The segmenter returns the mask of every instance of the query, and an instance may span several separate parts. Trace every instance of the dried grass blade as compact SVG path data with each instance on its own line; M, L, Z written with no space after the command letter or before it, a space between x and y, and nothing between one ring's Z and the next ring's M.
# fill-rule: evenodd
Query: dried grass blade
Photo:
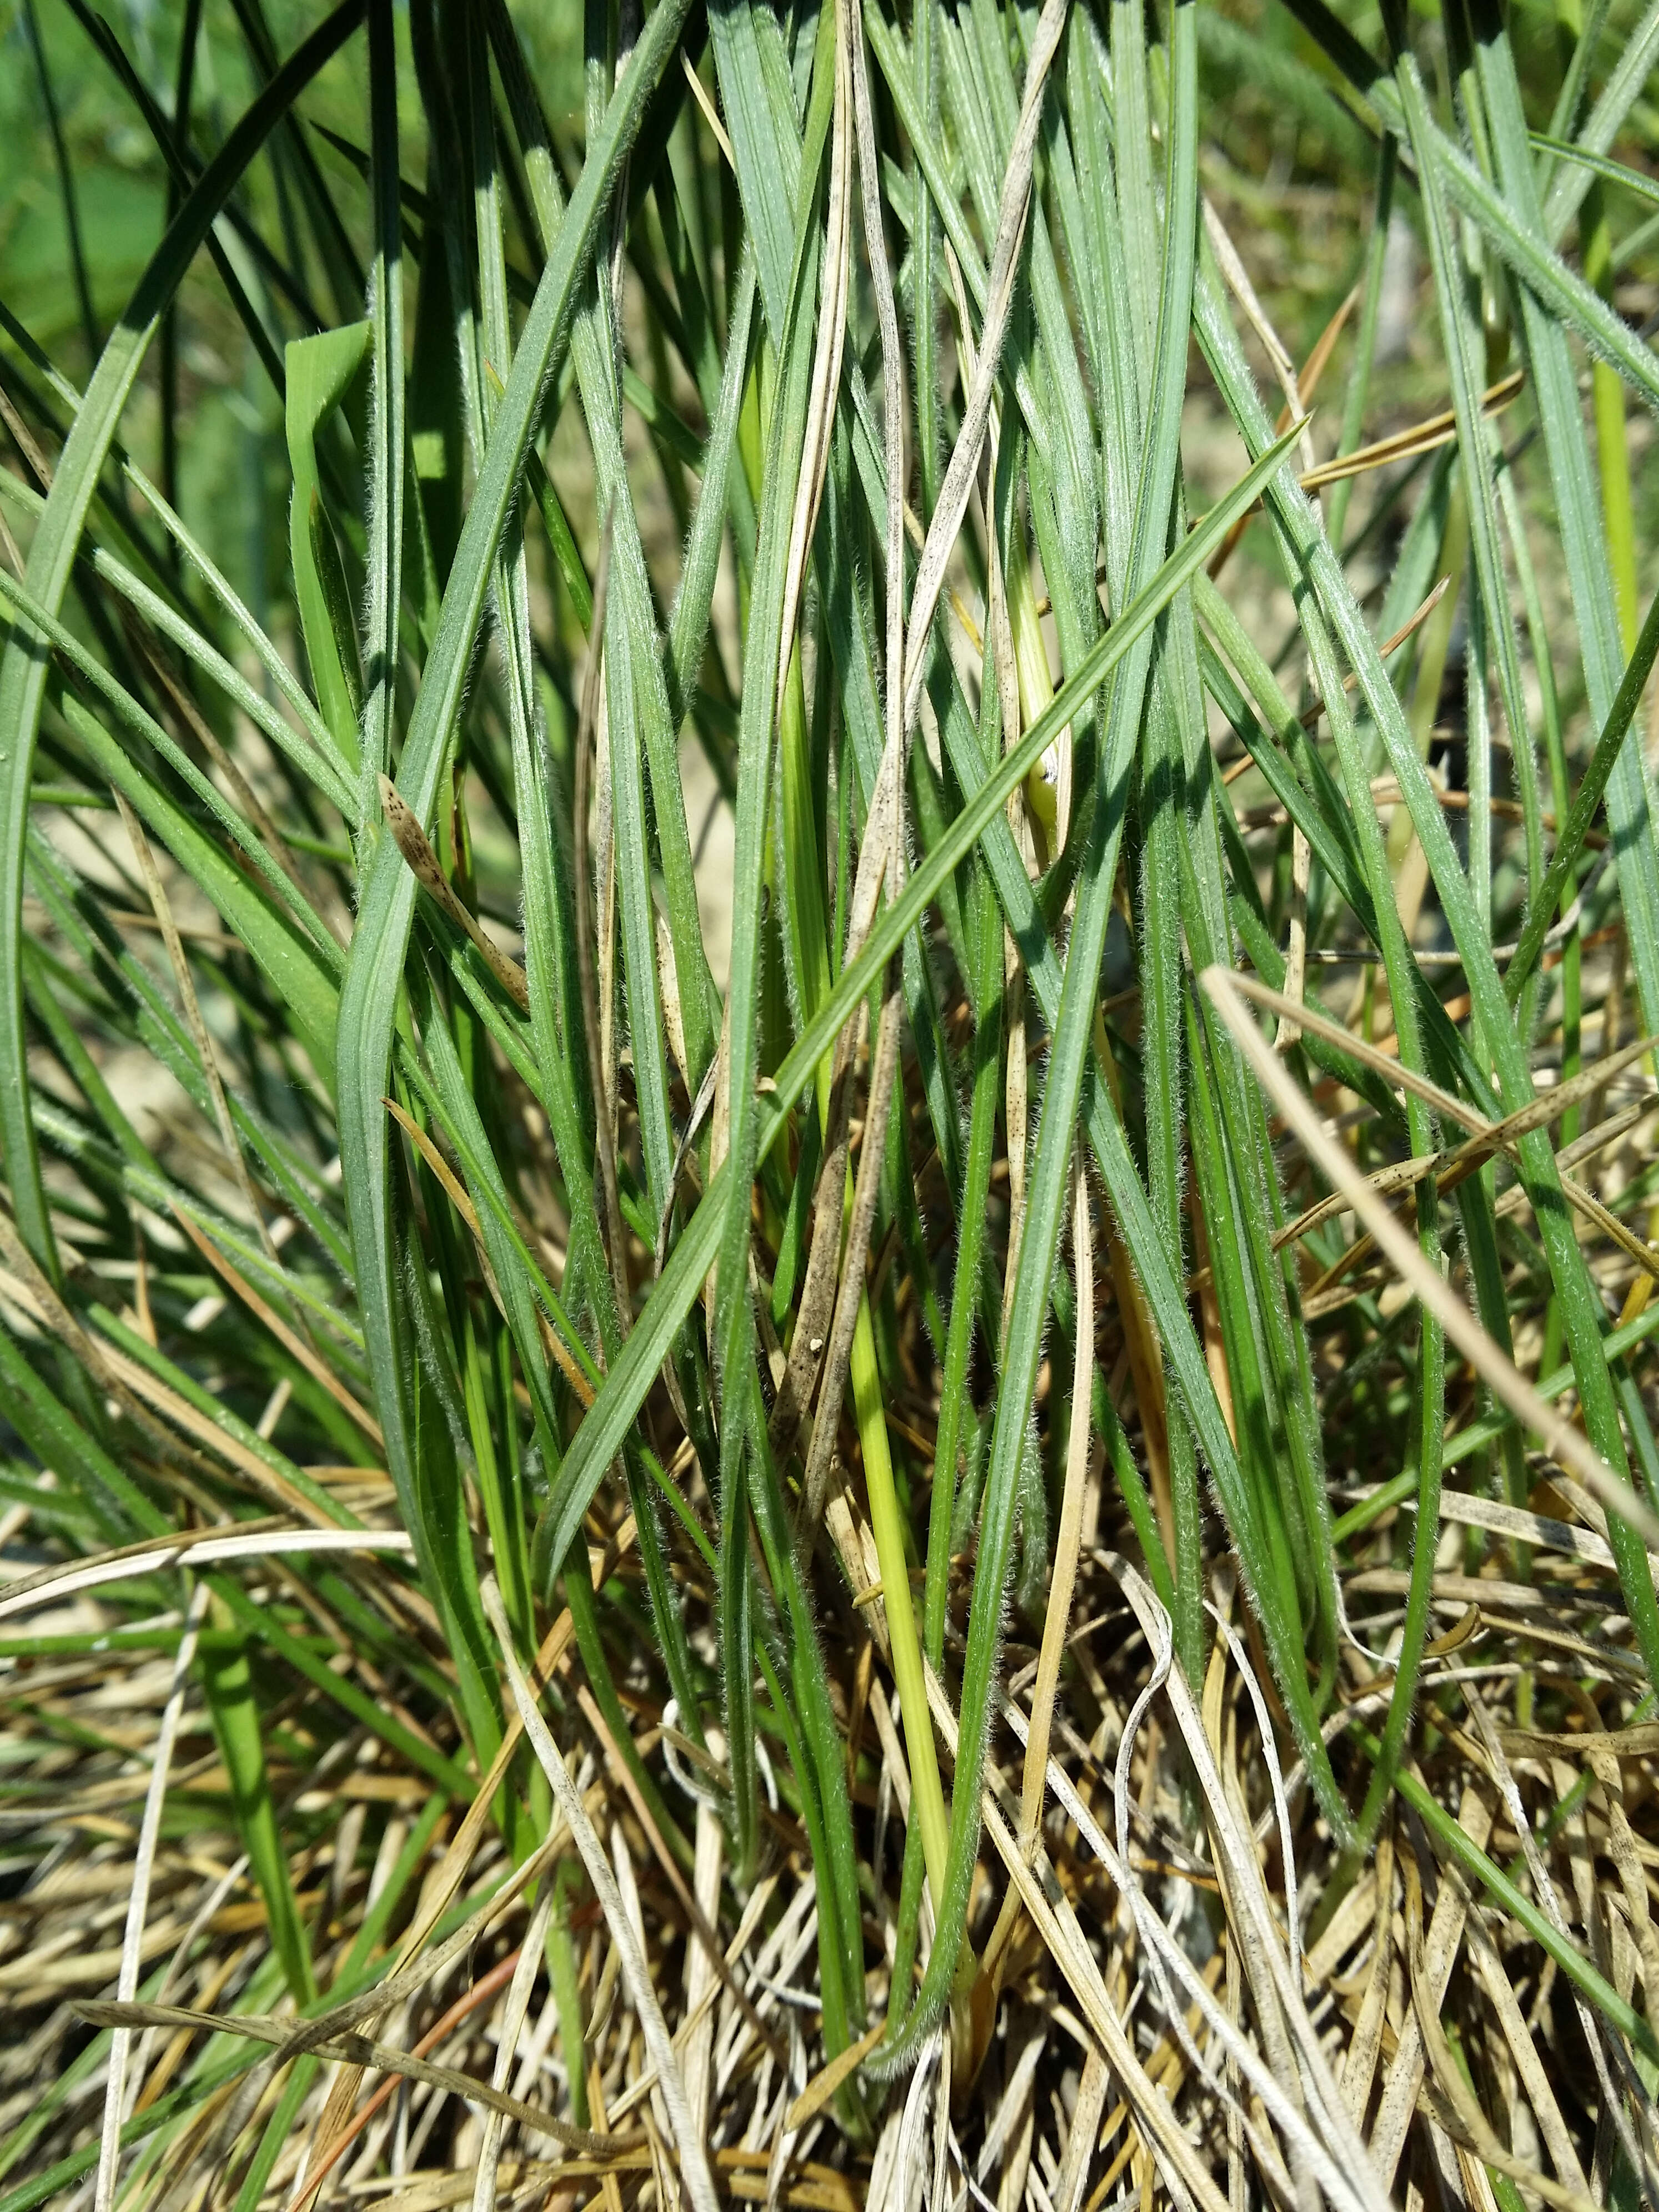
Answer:
M152 1771L137 1838L117 1990L117 2002L129 2006L136 1996L152 1877L173 1751L195 1656L198 1634L208 1605L208 1586L199 1583L193 1593L174 1662L172 1683L151 1753ZM104 2117L94 2197L94 2212L112 2212L118 2176L122 2124L125 2116L127 2064L133 2032L131 2026L121 2026L112 2034L109 2053Z
M507 2089L534 1984L542 1967L546 1932L556 1900L555 1885L548 1883L538 1899L515 1965L501 2020L490 2087L499 2094ZM498 2192L501 2148L506 2115L498 2106L487 2112L479 2145L471 2212L495 2212Z
M884 998L872 1064L870 1090L861 1141L858 1176L804 1488L803 1526L814 1530L822 1515L860 1308L866 1296L866 1273L869 1240L886 1156L888 1124L899 1059L901 996L895 988Z
M595 742L603 721L603 687L605 677L606 611L613 517L608 513L602 534L593 592L593 615L575 739L572 824L574 849L577 951L588 1076L594 1103L596 1152L604 1207L606 1245L620 1329L625 1336L632 1316L625 1237L618 1192L615 1146L617 1122L614 1093L606 1079L611 1065L604 1038L613 1000L609 990L602 994L596 965L588 821L590 786ZM599 900L603 945L614 945L611 911L602 884ZM602 854L610 851L610 839L601 836Z
M844 9L839 11L835 48L835 88L830 149L828 202L822 276L822 292L785 573L781 652L778 663L775 721L782 718L791 655L805 570L828 467L846 332L850 267L853 125L849 52L850 28Z
M1468 2142L1484 2163L1564 2212L1591 2212L1595 2201L1586 2190L1554 2180L1514 2158L1498 2139L1458 2068L1439 2014L1445 1990L1433 1988L1425 1955L1421 1881L1414 1857L1407 1853L1403 1857L1407 1960L1414 2017L1437 2090L1453 2117L1449 2132Z
M978 343L978 356L957 444L944 479L913 587L904 658L904 720L907 729L915 720L926 672L927 636L950 557L967 507L985 438L1030 205L1031 175L1046 78L1067 18L1066 0L1047 0L1031 42L1019 119L1003 180L985 313Z
M384 1447L384 1436L380 1423L362 1406L331 1367L284 1322L181 1208L174 1205L174 1217L213 1269L220 1275L298 1363L320 1384L376 1445Z
M410 1553L412 1541L404 1531L307 1528L289 1529L265 1522L228 1534L213 1528L184 1534L163 1542L146 1541L91 1560L45 1569L10 1584L0 1597L0 1620L144 1572L157 1571L185 1563L193 1566L270 1556L359 1551Z
M1303 489L1311 491L1334 483L1421 455L1456 440L1456 428L1453 411L1448 409L1392 435L1314 468L1300 477ZM1481 398L1481 415L1490 417L1513 403L1526 382L1523 370L1516 369L1487 388Z
M1263 1042L1247 1011L1236 978L1213 967L1200 979L1234 1040L1327 1180L1342 1190L1396 1271L1426 1306L1436 1312L1451 1338L1494 1392L1609 1510L1619 1515L1650 1544L1659 1544L1659 1518L1633 1491L1619 1481L1576 1427L1546 1404L1440 1278L1425 1265L1417 1247L1370 1189L1341 1146L1331 1138L1296 1085Z
M623 1971L669 2114L683 2179L696 2212L719 2212L704 2140L691 2126L678 2061L667 2033L647 1965L641 1953L609 1863L562 1757L538 1709L514 1651L512 1633L494 1579L485 1579L480 1590L485 1609L498 1641L515 1705L579 1851L621 1957Z
M378 778L383 814L399 850L421 886L479 952L489 971L522 1012L529 1012L528 981L521 966L504 954L453 889L417 818L387 775Z

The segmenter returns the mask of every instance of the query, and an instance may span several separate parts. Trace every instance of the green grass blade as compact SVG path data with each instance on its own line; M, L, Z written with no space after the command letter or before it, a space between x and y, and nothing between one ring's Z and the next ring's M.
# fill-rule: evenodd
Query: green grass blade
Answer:
M66 694L62 706L66 721L101 774L126 796L142 819L159 836L251 953L292 1014L303 1046L326 1081L332 1075L334 1034L338 1000L337 967L323 960L315 939L298 927L289 915L250 880L248 875L143 773L143 769L76 698Z
M98 362L58 465L46 507L31 544L26 581L33 598L51 614L61 606L96 483L115 436L121 414L159 320L239 178L298 94L357 27L363 0L343 0L272 77L232 131L174 218ZM22 853L35 745L47 670L46 656L25 636L14 635L7 643L0 672L0 1133L18 1225L31 1250L52 1274L58 1263L40 1182L24 1060L21 958Z
M374 334L368 323L362 322L293 343L289 349L286 429L293 489L290 513L290 551L297 606L316 696L340 764L349 775L357 772L362 696L355 620L334 536L322 499L317 437L365 366Z
M1579 638L1590 713L1600 728L1607 728L1615 702L1625 659L1605 527L1589 465L1576 379L1565 331L1537 301L1523 291L1521 302L1528 366L1534 384ZM1647 1028L1659 1023L1659 846L1646 780L1637 752L1623 747L1616 752L1606 789L1610 823L1620 852L1620 888L1629 916L1628 943ZM1484 22L1476 55L1500 181L1531 238L1541 236L1543 225L1525 133L1524 116L1508 41Z
M1573 143L1574 162L1559 164L1544 202L1543 234L1553 245L1560 242L1593 178L1596 159L1607 155L1632 108L1640 98L1659 57L1659 6L1650 1L1638 24L1626 34L1616 65ZM1491 43L1492 26L1483 9L1477 17L1482 44Z
M1529 133L1529 143L1534 149L1555 155L1564 161L1581 166L1591 175L1650 203L1659 203L1659 182L1640 172L1570 140L1534 131Z
M363 818L372 818L379 775L391 772L399 635L405 439L404 352L396 53L391 0L368 0L374 244L369 289L371 339L371 414L368 499L369 546L365 622L368 646L368 697L363 724L360 807Z
M1525 985L1583 848L1584 842L1619 761L1659 652L1659 597L1650 606L1608 714L1581 780L1570 817L1561 829L1547 872L1530 900L1522 933L1505 972L1504 989L1513 1005Z
M399 780L404 799L423 823L432 815L495 566L548 375L618 171L647 98L677 40L685 0L662 0L636 47L567 209L523 331L446 587L441 617L400 758ZM356 929L337 1023L339 1127L359 1293L389 1462L410 1510L416 1462L394 1254L393 1210L383 1096L415 895L415 882L391 838L378 834L367 854Z
M881 912L859 957L842 972L818 1016L805 1028L777 1069L761 1105L756 1154L762 1160L782 1132L785 1115L805 1090L835 1039L950 874L983 837L994 874L1008 830L1002 805L1060 731L1152 629L1169 599L1194 575L1239 513L1246 511L1291 447L1294 433L1266 449L1253 468L1196 527L1056 695L1051 707L992 771L982 766L946 836L910 875L901 900ZM554 1557L568 1547L607 1466L614 1459L679 1326L718 1256L730 1164L709 1187L665 1267L652 1300L590 1407L565 1459L550 1508ZM1009 840L1006 847L1024 890L1023 908L997 878L1036 988L1049 991L1042 1009L1051 1023L1058 1008L1060 966L1051 945L1044 949L1031 886ZM1189 1320L1173 1322L1186 1310L1179 1285L1172 1285L1155 1317L1173 1358L1184 1360L1182 1386L1194 1390L1200 1376L1212 1408L1215 1403ZM1120 1167L1139 1185L1120 1127L1100 1122L1100 1148L1110 1157L1114 1203ZM1232 1457L1217 1407L1204 1426L1206 1455ZM1126 1218L1126 1237L1151 1228L1143 1190L1133 1232ZM1136 1267L1147 1276L1140 1243L1135 1243Z
M1504 1110L1514 1111L1532 1095L1524 1044L1510 1018L1507 1001L1466 875L1376 645L1328 543L1319 533L1303 494L1286 471L1269 487L1268 501L1297 567L1303 568L1358 680L1358 690L1382 735L1390 766L1401 791L1466 974L1477 1019L1492 1056ZM1629 1464L1601 1339L1598 1304L1565 1209L1549 1138L1540 1130L1520 1141L1520 1165L1538 1217L1575 1359L1580 1360L1586 1430L1611 1468L1623 1473ZM1650 1672L1659 1670L1659 1611L1637 1538L1622 1534L1613 1540L1627 1604ZM1212 365L1233 390L1235 407L1247 404L1247 392L1227 356L1216 307L1200 301L1200 331ZM1348 772L1358 815L1368 810L1362 771L1357 763ZM1341 696L1334 667L1325 690L1328 708L1335 710ZM1252 439L1266 435L1267 422L1257 399ZM1396 1009L1403 1015L1411 1000L1396 994Z
M337 976L343 966L337 944L299 889L273 859L251 825L229 805L170 735L26 589L0 570L0 595L15 607L92 690L99 694L129 732L167 761L243 854L251 872L261 877L274 897L306 933L319 965ZM103 757L111 741L83 701L74 693L61 693L62 711L73 729ZM177 813L163 793L153 799L156 811ZM142 770L131 763L131 777L143 781Z
M356 799L331 755L297 734L272 703L258 691L197 625L103 547L86 547L82 557L96 578L125 598L151 627L192 661L293 764L318 786L326 798L350 823L356 820ZM0 474L0 500L33 521L44 510L44 500L5 471ZM313 738L329 744L328 733L308 700L304 703Z
M295 2003L304 2004L317 1993L308 1938L295 1898L265 1763L261 1721L246 1644L222 1645L207 1638L200 1650L200 1670L221 1752L228 1772L235 1823L265 1903L271 1943Z
M1054 1035L1000 1384L960 1698L960 1737L944 1895L937 1901L935 1943L915 2009L888 2057L899 2064L933 2027L956 1972L980 1831L980 1788L1019 1476L1085 1074L1089 1063L1100 970L1122 824L1121 790L1151 673L1151 638L1132 647L1114 686L1106 723L1102 799L1095 809ZM1197 224L1196 48L1192 6L1175 10L1170 198L1155 374L1129 574L1144 589L1161 567L1170 526L1191 307Z

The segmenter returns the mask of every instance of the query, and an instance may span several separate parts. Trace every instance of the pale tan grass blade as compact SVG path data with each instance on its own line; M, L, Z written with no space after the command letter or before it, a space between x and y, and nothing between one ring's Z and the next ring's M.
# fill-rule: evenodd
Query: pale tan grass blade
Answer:
M151 1753L151 1771L135 1854L117 1992L117 2002L129 2004L136 1997L153 1871L176 1738L182 1717L200 1626L207 1610L208 1586L199 1583L192 1594L174 1661L172 1682ZM130 2026L113 2031L107 2063L104 2117L94 2197L94 2212L112 2212L118 2178L121 2130L126 2114L127 2069L133 2033Z
M150 1540L71 1565L44 1569L9 1584L0 1596L0 1620L145 1572L156 1571L182 1564L192 1565L302 1553L387 1552L412 1556L412 1539L403 1530L321 1528L285 1528L268 1522L230 1534L210 1528L165 1540Z
M529 1011L528 981L523 968L504 953L453 890L416 816L404 800L391 779L382 774L379 781L383 815L402 855L421 886L477 950L492 975L523 1013Z
M1424 1938L1421 1880L1414 1856L1407 1853L1402 1859L1407 1959L1414 2016L1436 2089L1451 2115L1454 2139L1466 2142L1485 2165L1504 2175L1561 2212L1591 2212L1595 2202L1585 2189L1548 2178L1516 2158L1501 2144L1457 2066L1439 2014L1445 1991L1437 1974L1431 1976ZM1451 1871L1443 1869L1443 1883Z
M209 1090L215 1121L227 1162L266 1256L274 1267L280 1267L278 1255L232 1120L217 1054L207 1029L171 903L146 832L125 796L117 789L112 794L144 883L179 993L191 1039Z
M866 1294L866 1262L886 1152L887 1132L899 1061L902 994L890 988L883 1005L871 1072L870 1089L851 1216L803 1492L804 1527L814 1529L823 1512L860 1304Z
M320 1384L373 1443L382 1447L385 1442L380 1423L358 1401L312 1344L287 1324L179 1205L173 1205L173 1214L206 1261L291 1355Z
M647 1964L637 1943L611 1866L571 1777L538 1708L514 1650L512 1635L493 1577L484 1579L480 1593L497 1638L516 1708L577 1847L621 1959L623 1972L668 2112L684 2181L696 2212L718 2212L718 2202L704 2142L691 2126L679 2065L665 2027Z
M534 1909L502 2009L490 2086L500 2094L507 2091L535 1982L541 1969L546 1932L555 1902L554 1885L545 1885ZM501 2154L506 2115L497 2107L486 2112L478 2152L472 2198L472 2212L495 2212L498 2194Z
M1555 2095L1499 1952L1486 1926L1484 1911L1477 1902L1470 1907L1468 1932L1468 1946L1559 2181L1581 2196L1589 2195L1588 2185Z
M392 2074L461 2097L545 2136L593 2155L604 2156L629 2147L629 2139L575 2129L478 2078L348 2031L325 2035L308 2047L334 2058L346 2058L360 2068ZM203 2013L189 2008L94 2001L76 2008L94 2026L170 2026L199 2033L230 2034L280 2048L289 2040L284 2022L266 2016ZM325 2176L319 2172L307 2186L307 2191L319 2185Z
M1602 2016L1581 1993L1572 1991L1573 2005L1595 2069L1605 2112L1611 2115L1618 2138L1634 2172L1643 2173L1650 2191L1655 2183L1653 2163L1648 2149L1651 2132L1644 2112L1640 2138L1613 2079L1615 2066L1631 2078L1630 2063ZM1465 1698L1511 1822L1519 1818L1518 1833L1535 1897L1559 1932L1565 1934L1567 1923L1556 1886L1525 1808L1501 1738L1480 1695L1465 1690ZM1581 1807L1565 1837L1573 1873L1582 1880L1589 1875L1588 1837L1572 1832L1584 1820Z
M1377 1844L1376 1877L1376 1904L1372 1934L1372 1959L1358 2016L1343 2063L1340 2087L1355 2128L1363 2130L1383 2035L1391 1979L1394 1903L1394 1846L1391 1829L1386 1827Z
M913 589L904 657L904 720L907 730L915 721L926 669L927 635L976 472L988 422L993 391L1013 295L1030 204L1032 167L1042 112L1043 87L1069 13L1066 0L1047 0L1031 41L1020 114L1001 188L997 232L976 362L959 433L940 490Z
M1449 1335L1498 1397L1602 1503L1638 1530L1650 1547L1659 1546L1659 1517L1628 1487L1618 1480L1572 1424L1545 1401L1504 1355L1440 1276L1426 1266L1415 1243L1373 1193L1261 1037L1237 987L1238 979L1213 966L1204 973L1203 983L1231 1033L1264 1087L1328 1182L1343 1191L1396 1272L1443 1322Z
M625 1336L632 1320L625 1235L619 1199L615 1148L616 1121L607 1039L612 994L601 982L610 973L607 949L614 945L613 917L610 896L608 805L601 808L599 951L596 956L588 827L590 774L603 716L609 574L612 534L608 514L601 539L594 588L593 613L574 744L573 833L577 951L586 1052L595 1111L596 1149L606 1248L620 1329ZM608 799L608 777L601 780L601 801Z
M1285 401L1282 427L1297 421L1304 425L1298 447L1305 471L1311 472L1316 465L1310 425L1295 364L1268 318L1238 251L1209 197L1201 195L1201 213L1206 232L1224 278L1267 353Z
M845 342L849 282L854 126L848 12L843 0L836 26L834 100L830 143L828 197L818 323L787 551L774 722L781 719L805 571L828 467Z

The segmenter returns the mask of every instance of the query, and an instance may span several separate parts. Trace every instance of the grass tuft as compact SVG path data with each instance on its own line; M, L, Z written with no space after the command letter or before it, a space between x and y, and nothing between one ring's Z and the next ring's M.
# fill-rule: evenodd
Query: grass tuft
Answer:
M0 88L0 2212L319 2212L322 2207L1024 2206L1579 2207L1655 2197L1659 1972L1649 1872L1657 1856L1659 850L1653 815L1659 0L1533 17L1269 0L811 0L517 10L506 0L165 6L106 23L76 0L23 0Z

